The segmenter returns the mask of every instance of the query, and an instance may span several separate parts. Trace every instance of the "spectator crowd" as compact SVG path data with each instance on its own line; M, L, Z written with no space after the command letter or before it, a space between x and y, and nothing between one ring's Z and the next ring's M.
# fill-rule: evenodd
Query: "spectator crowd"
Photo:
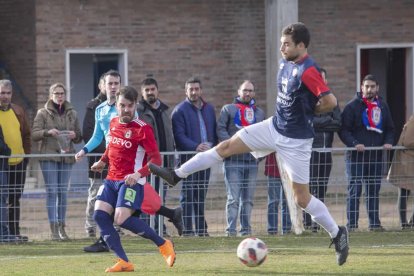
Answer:
M24 109L12 103L13 85L9 79L0 80L0 156L0 232L0 242L23 242L29 239L20 233L20 199L23 194L28 157L7 158L7 156L30 154L33 142L38 143L40 154L49 154L38 161L45 181L47 213L53 240L69 240L69 235L65 233L68 185L73 164L89 153L103 153L108 142L109 122L117 113L114 105L116 92L122 87L119 73L111 70L100 77L97 96L88 103L81 130L77 111L66 98L67 90L61 82L50 85L48 101L37 113L31 125ZM345 155L345 173L348 181L346 207L348 232L358 230L360 198L363 189L370 231L384 231L379 212L381 181L388 168L383 156L385 151L390 151L397 140L390 110L387 104L379 95L379 82L374 75L368 74L362 79L360 91L341 110L338 105L332 112L320 114L314 117L313 124L315 134L310 165L310 193L323 202L326 196L333 160L331 150L335 132L348 149ZM217 119L213 104L204 101L202 81L196 77L189 78L184 85L183 100L174 107L167 106L160 98L161 91L155 78L149 77L141 82L141 99L138 103L136 116L151 126L160 152L203 152L230 138L240 129L265 120L265 113L256 103L256 90L252 80L242 80L236 91L233 101L223 106ZM229 236L250 236L254 231L251 221L259 164L263 159L268 186L267 231L269 235L285 234L292 231L292 223L275 152L258 160L248 153L227 157L223 163L223 170L226 195L225 214L227 224L224 235ZM157 213L156 222L160 215L169 218L183 236L209 237L207 220L205 216L205 203L211 175L210 168L193 174L183 180L180 193L180 207L175 209L162 208ZM387 179L399 188L398 205L402 229L414 229L413 214L407 220L407 200L413 187L413 151L395 151ZM96 224L93 218L93 210L97 194L108 171L97 172L89 170L90 185L86 209L85 230L89 237L96 237ZM413 147L413 117L407 122L398 142L399 146ZM170 154L163 157L164 166L171 168L190 159L195 154L179 154L179 159ZM319 227L308 214L303 213L303 227L313 232L319 231ZM156 176L153 187L166 198L168 187ZM109 251L101 239L91 247L85 248L87 252ZM86 143L83 149L75 155L74 144L79 144L82 140ZM319 67L319 72L327 84L327 72ZM89 156L89 168L99 159ZM164 237L169 235L166 225L162 225ZM59 157L59 153L71 153L72 157ZM142 219L148 223L148 215L141 214ZM122 231L115 225L121 236Z

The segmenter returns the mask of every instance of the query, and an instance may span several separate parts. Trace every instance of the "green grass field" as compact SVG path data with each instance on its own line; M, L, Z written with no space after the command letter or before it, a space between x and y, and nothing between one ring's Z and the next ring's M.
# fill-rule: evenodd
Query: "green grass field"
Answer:
M221 237L199 238L174 238L177 254L177 259L174 268L168 268L155 246L150 242L139 238L127 237L123 238L123 243L131 261L135 264L135 273L143 275L162 275L166 274L181 275L309 275L414 275L414 231L409 232L387 232L379 233L361 232L351 233L350 255L346 264L340 267L336 265L334 249L328 248L329 240L325 233L310 234L306 233L300 236L289 235L281 237L259 236L267 245L270 250L267 259L261 267L249 268L241 264L237 258L235 252L238 244L243 238L227 238ZM0 275L103 275L105 268L113 264L115 258L112 253L83 253L81 249L90 243L90 240L78 240L69 242L36 242L18 245L0 244Z

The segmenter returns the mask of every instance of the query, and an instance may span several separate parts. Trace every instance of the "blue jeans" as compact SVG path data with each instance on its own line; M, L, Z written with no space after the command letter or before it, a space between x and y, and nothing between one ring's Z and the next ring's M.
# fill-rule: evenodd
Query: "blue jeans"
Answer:
M226 187L227 195L226 209L227 223L226 233L234 236L237 232L237 218L240 212L240 223L241 227L240 231L241 235L251 235L251 230L250 219L253 207L253 202L256 185L258 166L256 161L250 162L227 160L223 163L224 177Z
M67 205L67 197L68 185L72 168L72 164L62 162L48 161L39 161L40 165L44 179L47 193L46 204L48 214L48 218L50 223L65 222L66 211Z
M183 180L180 198L180 203L183 210L183 218L184 228L183 235L194 235L193 228L193 219L195 223L195 234L201 236L205 236L207 233L207 223L205 219L205 201L208 189L209 180L210 176L210 169L205 170L197 172L189 176Z
M360 198L362 191L362 186L365 185L365 200L369 223L369 228L377 228L381 226L381 223L379 217L379 194L381 186L382 170L382 159L375 161L364 161L346 158L346 171L348 179L347 217L348 222L347 224L348 228L353 229L358 228Z
M267 214L268 221L268 225L267 230L269 234L274 234L278 233L278 213L279 205L281 205L281 211L282 215L281 219L282 229L282 233L290 232L291 228L291 222L286 198L284 192L281 179L277 177L268 176L268 216Z

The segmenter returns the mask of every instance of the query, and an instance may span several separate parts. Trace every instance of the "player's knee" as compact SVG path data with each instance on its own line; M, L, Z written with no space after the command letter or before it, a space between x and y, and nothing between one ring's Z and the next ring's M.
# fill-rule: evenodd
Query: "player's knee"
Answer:
M131 215L130 213L120 211L116 210L114 216L114 223L121 226Z
M104 222L108 220L111 220L111 216L106 212L101 210L95 210L93 215L93 219L99 224L100 222Z
M229 156L230 146L230 139L223 141L217 145L216 150L220 157L225 158Z
M306 208L311 198L311 195L309 191L309 185L293 183L293 185L294 199L297 205L302 208Z
M305 209L307 205L307 202L303 199L305 198L301 197L295 196L295 202L300 208Z
M297 205L303 209L305 209L307 206L310 200L310 194L306 192L296 192L294 198Z
M118 225L122 225L124 221L125 220L122 220L120 216L115 213L114 219L114 223Z

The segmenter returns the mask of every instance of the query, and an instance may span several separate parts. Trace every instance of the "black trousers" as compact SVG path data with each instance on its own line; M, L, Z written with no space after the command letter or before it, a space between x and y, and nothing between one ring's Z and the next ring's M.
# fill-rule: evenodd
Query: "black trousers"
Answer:
M399 193L398 204L400 219L401 226L404 226L408 224L414 226L414 211L413 209L413 213L408 222L407 221L407 201L410 194L410 190L405 190L407 189L400 188Z
M332 167L332 156L331 152L319 152L313 151L311 156L310 165L310 181L309 185L310 193L317 198L324 202L327 190L330 175ZM304 226L308 227L312 225L312 221L310 215L304 212Z
M23 193L26 177L26 171L28 160L26 157L22 162L16 165L9 165L8 176L9 183L8 187L9 191L8 203L9 207L8 211L9 215L9 229L10 235L20 235L20 200Z

